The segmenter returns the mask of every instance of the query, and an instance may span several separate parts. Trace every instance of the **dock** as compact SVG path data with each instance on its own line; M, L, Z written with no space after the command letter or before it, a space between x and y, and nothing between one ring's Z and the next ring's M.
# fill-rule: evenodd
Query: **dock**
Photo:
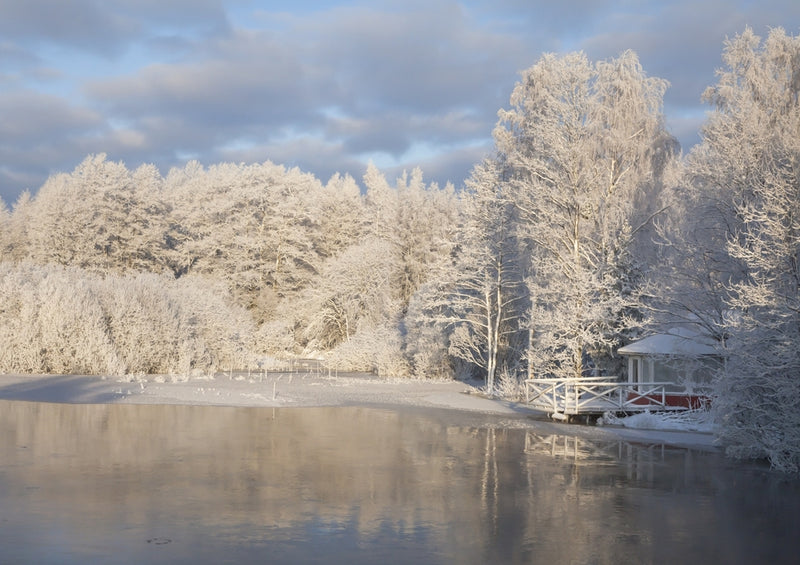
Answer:
M599 416L607 412L628 414L647 411L667 411L686 410L694 407L703 397L698 395L672 392L676 385L671 382L634 383L620 381L615 377L601 376L597 377L565 378L531 378L525 380L526 404L532 408L549 413L554 419L569 420L576 416Z

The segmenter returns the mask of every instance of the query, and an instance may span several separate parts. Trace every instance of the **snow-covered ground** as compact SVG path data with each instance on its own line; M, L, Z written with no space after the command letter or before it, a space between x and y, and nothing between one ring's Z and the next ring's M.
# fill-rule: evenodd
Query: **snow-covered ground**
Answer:
M707 433L714 433L714 428L711 413L706 410L692 410L679 412L652 413L648 411L624 417L618 417L609 413L605 414L597 423L603 425L623 426L627 428L657 430L684 431Z
M289 374L239 374L179 379L157 376L150 376L127 380L89 376L63 375L0 375L0 399L72 403L178 404L268 407L291 407L372 404L427 406L509 415L534 415L539 413L513 402L489 399L482 395L477 387L457 381L428 381L409 379L383 379L366 375L330 376L312 372Z
M703 410L694 410L683 412L654 413L645 412L621 418L608 413L598 421L598 425L629 441L661 443L686 447L709 449L715 448L714 428L710 412Z
M347 406L362 405L412 406L422 408L455 410L503 417L507 425L548 427L557 433L595 438L619 437L630 441L660 443L700 448L714 448L710 425L695 416L681 420L676 416L662 416L646 413L623 419L605 418L602 426L593 427L550 422L547 415L519 403L488 398L480 392L480 384L455 381L427 381L408 379L381 379L367 375L327 376L316 373L277 374L240 374L174 379L157 376L148 376L132 380L72 375L0 375L0 399L45 402L90 404L122 403L135 404L172 404L269 407Z

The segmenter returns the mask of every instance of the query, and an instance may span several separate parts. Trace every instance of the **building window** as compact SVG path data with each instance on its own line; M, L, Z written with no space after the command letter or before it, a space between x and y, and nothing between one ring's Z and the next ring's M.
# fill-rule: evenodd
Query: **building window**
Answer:
M629 382L634 383L639 383L639 370L640 358L632 356L628 358L629 372Z

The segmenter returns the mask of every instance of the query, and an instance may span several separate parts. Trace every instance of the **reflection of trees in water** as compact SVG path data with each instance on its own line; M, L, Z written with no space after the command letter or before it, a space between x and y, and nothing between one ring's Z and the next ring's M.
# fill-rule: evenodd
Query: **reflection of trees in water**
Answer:
M636 562L729 563L752 562L793 562L798 543L791 533L800 521L800 483L775 489L780 477L768 477L763 469L732 464L713 452L618 440L606 441L529 430L525 432L524 455L527 459L528 499L531 505L526 515L533 531L547 523L551 529L568 532L560 553L553 553L557 561L591 563ZM768 516L761 524L754 524L751 518Z
M648 562L688 543L698 560L723 561L726 556L752 555L753 526L741 517L766 515L760 527L774 536L796 523L800 493L772 486L775 496L758 498L741 492L742 478L714 454L612 441L599 442L525 429L491 427L448 413L357 408L285 409L115 405L87 406L0 402L0 475L6 488L0 502L23 512L38 505L85 535L162 522L168 530L151 533L172 539L175 528L199 528L231 543L309 537L351 536L364 547L390 539L407 545L422 544L451 562ZM777 500L783 520L767 509ZM72 521L78 507L84 520ZM726 541L700 544L698 539ZM771 483L762 478L761 492Z
M484 517L503 482L491 460L495 432L455 425L439 420L391 411L353 408L287 410L182 406L74 405L4 402L0 411L0 458L17 464L3 468L8 480L36 487L35 496L67 520L77 506L98 517L86 527L90 529L118 520L140 524L173 512L186 513L196 522L229 535L242 535L228 530L231 524L260 522L265 528L286 529L313 522L317 531L351 528L366 539L388 535L437 535L445 545L480 547L488 537ZM486 460L490 475L480 477ZM74 528L85 524L74 520Z
M498 472L498 467L496 453L496 431L494 428L486 429L485 438L485 447L483 461L483 469L481 477L481 510L486 515L491 527L491 533L495 536L497 532L498 498L499 483Z

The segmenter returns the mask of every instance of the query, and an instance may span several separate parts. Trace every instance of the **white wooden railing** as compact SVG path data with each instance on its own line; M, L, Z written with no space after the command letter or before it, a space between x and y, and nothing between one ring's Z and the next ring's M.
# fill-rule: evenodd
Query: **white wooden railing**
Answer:
M668 394L667 387L675 387L674 383L665 382L639 383L620 382L614 377L605 376L601 377L527 379L525 383L526 401L530 406L554 414L562 414L569 415L599 413L606 411L633 412L648 410L680 410L686 407L668 405L667 400Z

